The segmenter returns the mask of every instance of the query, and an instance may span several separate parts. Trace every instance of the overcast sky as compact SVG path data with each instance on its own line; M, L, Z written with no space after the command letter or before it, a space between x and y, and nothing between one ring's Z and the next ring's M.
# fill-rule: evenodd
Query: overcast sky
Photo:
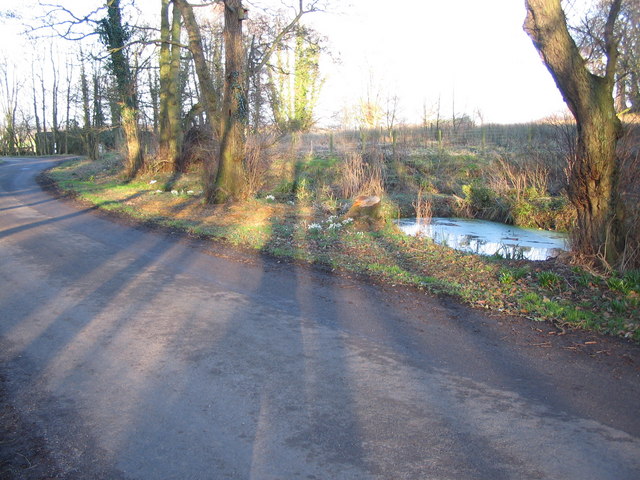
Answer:
M420 122L424 105L432 112L440 100L441 116L450 118L454 102L456 114L481 112L485 122L526 122L564 111L564 104L549 74L522 28L525 15L524 0L409 0L402 2L383 0L353 0L346 2L333 1L339 12L315 13L306 20L328 37L330 48L341 63L323 62L323 68L326 80L318 112L325 124L330 123L332 114L345 106L357 104L367 90L384 98L395 95L399 96L401 117L411 123ZM23 61L31 56L29 49L24 51L16 29L4 28L0 30L0 54ZM34 4L33 0L2 0L1 10L14 8L20 11ZM161 0L138 0L141 10L156 14ZM295 4L297 0L254 0L254 4ZM82 5L85 9L93 0L62 0L63 5ZM32 13L36 10L31 6L26 13Z

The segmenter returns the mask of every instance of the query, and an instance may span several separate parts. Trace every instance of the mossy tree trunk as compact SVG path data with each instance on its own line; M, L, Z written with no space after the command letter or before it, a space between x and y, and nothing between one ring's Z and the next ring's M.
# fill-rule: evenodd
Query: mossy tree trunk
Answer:
M160 156L169 163L174 170L179 170L179 161L182 149L183 133L181 122L181 100L179 76L180 72L180 48L181 20L180 8L175 5L171 14L171 23L169 19L169 8L170 0L162 0L161 11L161 22L160 71L160 109L159 113L160 121L159 146Z
M134 78L125 51L126 44L129 36L122 22L120 0L110 0L107 4L107 16L100 21L99 28L101 39L109 51L109 67L115 78L122 130L125 137L125 144L127 152L125 162L125 176L132 179L143 166L143 152L140 144L139 123L139 111Z
M244 173L245 127L247 122L248 108L245 87L245 68L244 49L242 35L242 22L245 18L245 11L242 4L242 0L225 0L225 23L224 34L225 56L225 73L221 119L221 138L219 160L219 165L214 188L206 192L207 199L215 203L224 203L237 200L241 197L245 178Z
M616 146L622 130L620 122L615 113L613 91L617 51L613 36L614 24L620 8L621 0L614 0L611 5L605 29L605 40L607 56L606 74L601 78L588 70L576 44L568 31L566 19L559 0L526 0L527 16L523 27L532 40L576 120L578 135L576 157L570 166L569 197L577 211L577 223L574 235L576 249L581 253L600 258L610 266L616 266L624 249L625 243L622 227L624 220L624 210L619 198L618 179L619 170L616 155Z

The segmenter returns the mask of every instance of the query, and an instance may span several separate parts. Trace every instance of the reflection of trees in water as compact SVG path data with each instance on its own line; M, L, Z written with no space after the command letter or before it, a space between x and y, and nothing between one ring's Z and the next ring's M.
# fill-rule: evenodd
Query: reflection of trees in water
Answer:
M500 246L494 254L502 257L508 259L533 259L535 258L530 258L532 253L533 247L522 246L516 245L500 244ZM546 248L541 250L547 250Z
M404 223L407 233L423 235L432 239L435 243L466 252L485 255L496 255L503 258L512 259L544 260L557 255L563 250L554 245L552 237L546 247L543 239L529 241L540 244L540 246L518 244L522 239L512 226L507 233L496 230L494 238L489 235L485 236L475 233L464 233L465 226L458 222L434 220L429 225L424 222ZM456 233L456 229L461 230Z

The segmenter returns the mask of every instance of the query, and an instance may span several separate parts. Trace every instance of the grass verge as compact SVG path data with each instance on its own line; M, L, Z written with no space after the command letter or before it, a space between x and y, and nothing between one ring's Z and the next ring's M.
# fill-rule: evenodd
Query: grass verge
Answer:
M410 286L436 294L446 294L475 307L521 316L537 321L548 321L560 328L576 328L627 338L640 343L640 273L632 272L620 277L601 277L555 260L536 262L485 257L459 252L426 239L406 236L391 225L379 231L362 230L347 218L326 214L321 205L302 200L278 201L272 196L224 206L205 205L202 200L200 180L197 176L183 175L178 179L165 175L142 176L131 182L121 181L112 159L96 162L77 160L66 162L48 172L48 177L64 192L104 209L152 224L182 230L187 233L275 256L324 266L337 270L356 273L374 280Z

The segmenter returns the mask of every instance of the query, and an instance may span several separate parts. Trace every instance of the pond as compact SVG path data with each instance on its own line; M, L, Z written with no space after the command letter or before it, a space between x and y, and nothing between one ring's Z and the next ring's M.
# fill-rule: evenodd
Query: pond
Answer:
M396 222L403 232L410 235L422 235L433 239L436 243L446 245L457 250L484 255L500 255L505 258L523 258L531 260L544 260L556 256L561 252L567 249L567 235L563 233L517 227L500 223L471 219L447 218L434 217L429 221L418 221L414 219L401 219Z

